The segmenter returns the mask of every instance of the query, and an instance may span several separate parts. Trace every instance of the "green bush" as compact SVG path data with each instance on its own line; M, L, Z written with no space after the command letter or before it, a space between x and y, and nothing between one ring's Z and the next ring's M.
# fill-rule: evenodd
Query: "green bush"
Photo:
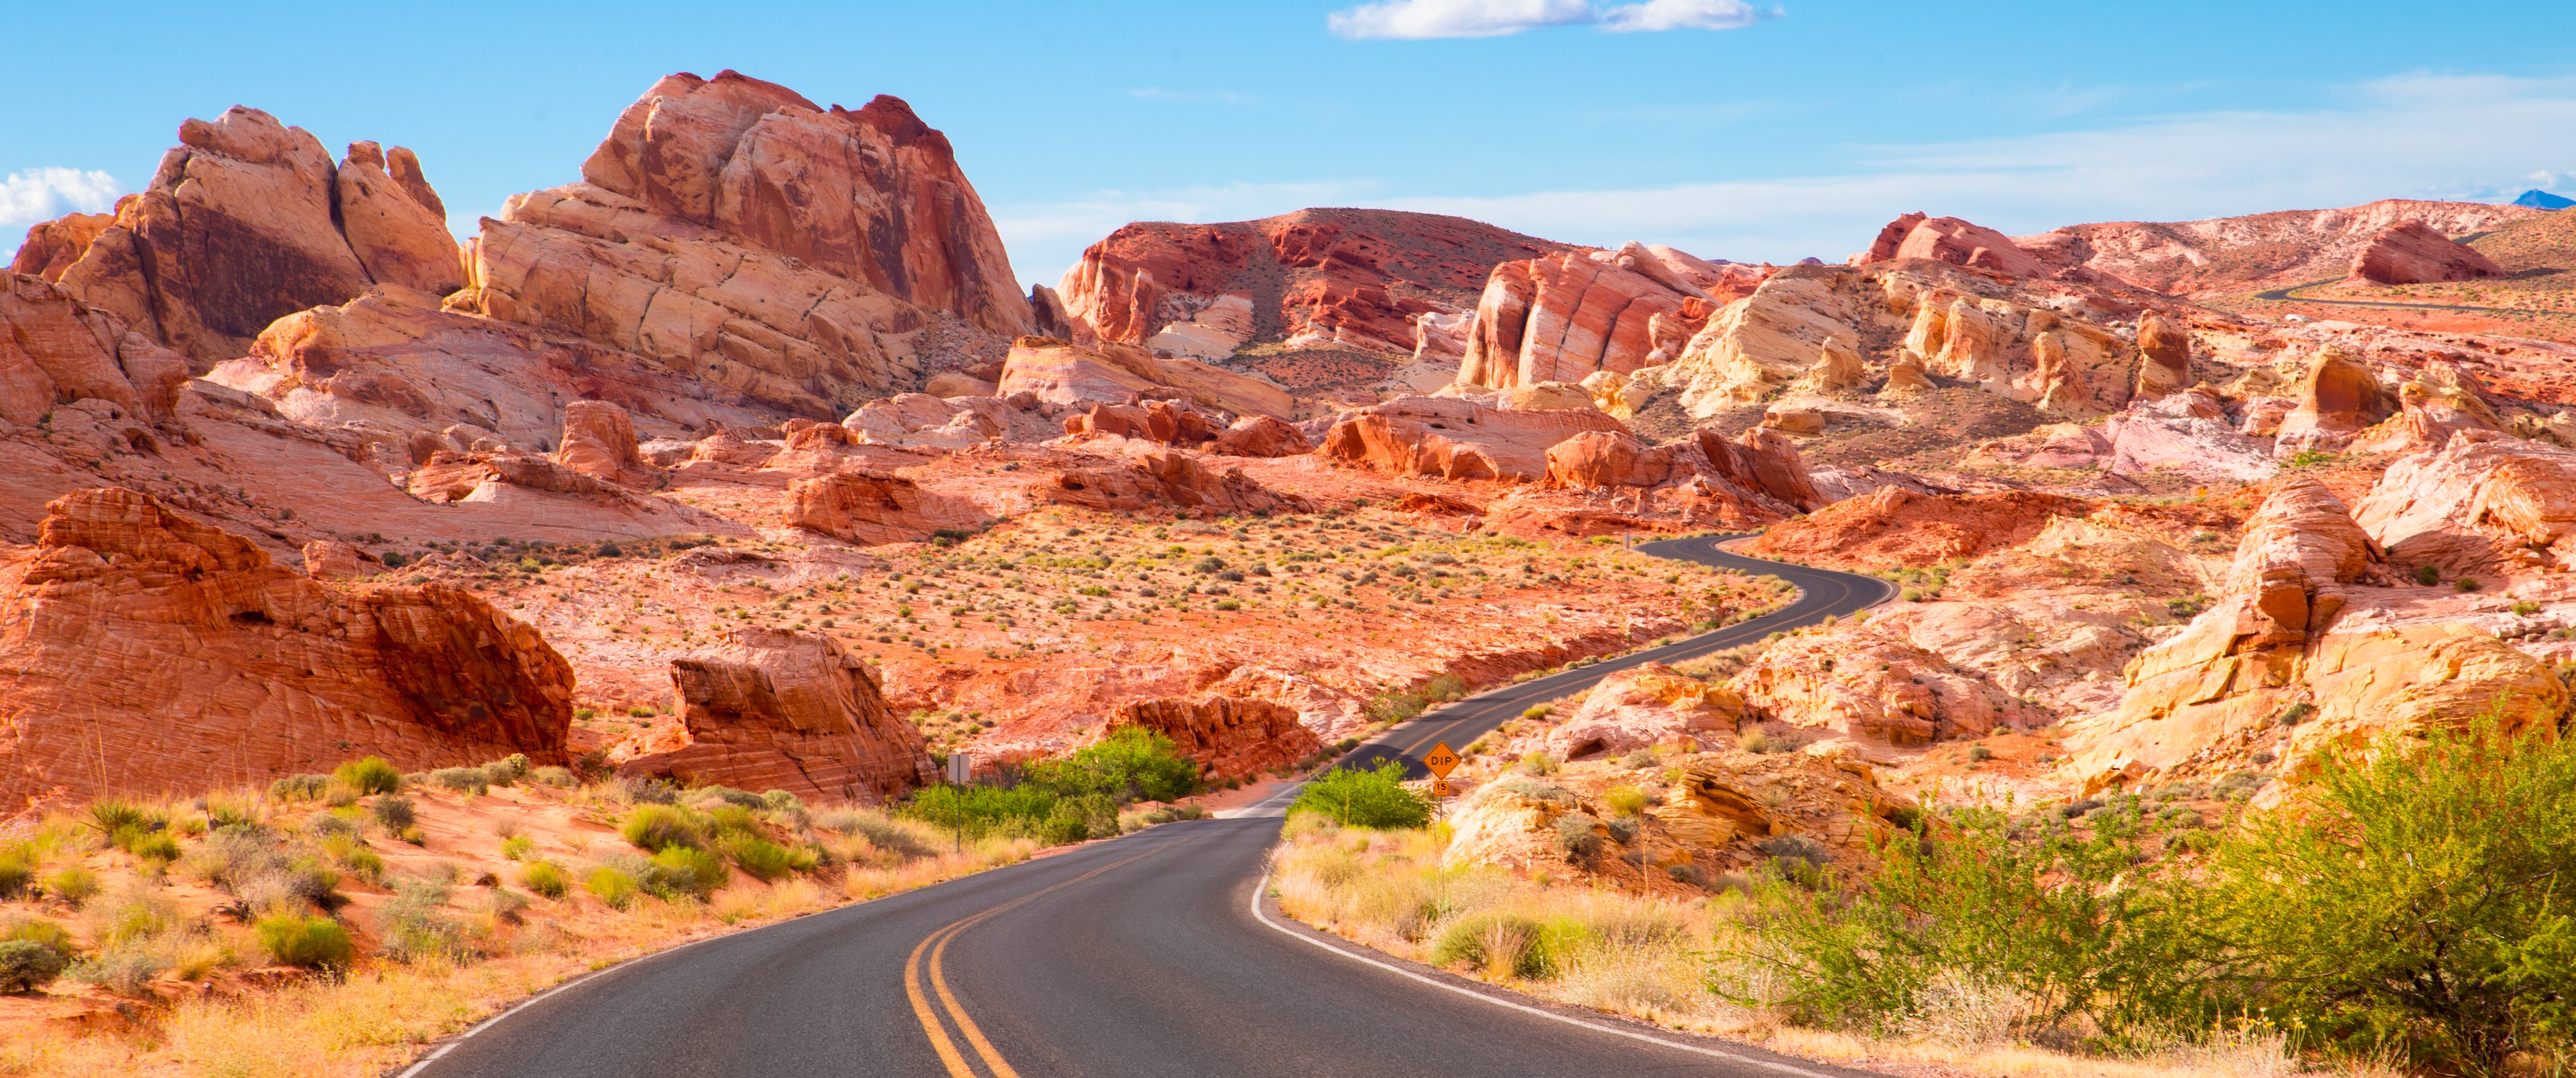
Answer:
M68 964L61 954L43 944L22 940L0 941L0 994L16 994L34 991L60 977Z
M37 862L32 849L21 843L0 845L0 901L16 899L24 894L33 882L36 872Z
M374 820L389 831L398 833L411 828L417 823L416 805L409 799L398 795L386 794L376 798L370 805L370 812Z
M1509 913L1485 912L1459 918L1442 927L1432 943L1431 957L1435 965L1450 966L1464 964L1491 972L1503 972L1525 979L1547 979L1561 974L1568 967L1571 954L1585 936L1583 927L1571 918L1551 918L1544 921Z
M488 792L490 781L482 768L453 767L433 770L428 777L431 783L444 789L478 795Z
M68 961L78 957L78 952L67 929L55 922L41 919L11 919L5 928L0 928L0 941L20 941L36 943L51 949Z
M525 863L519 873L519 882L531 892L546 898L559 900L569 892L569 881L561 867L550 861L539 860Z
M738 834L728 836L718 844L725 857L747 874L764 882L775 881L794 871L792 854L785 847L751 835Z
M505 860L516 861L524 860L534 851L535 845L532 839L524 835L514 835L502 841L499 851Z
M641 889L633 876L612 867L601 866L593 869L586 882L586 889L613 909L623 910L630 908Z
M256 921L254 932L262 949L277 963L312 968L343 968L354 958L354 943L345 928L331 918L279 913Z
M2418 584L2424 586L2433 586L2439 584L2440 574L2438 566L2428 563L2417 567L2411 575Z
M397 884L395 896L378 909L376 919L384 955L405 962L428 958L461 959L471 954L464 926L445 912L450 898L450 885L437 879L406 879Z
M332 780L362 795L396 793L400 788L403 779L400 771L383 758L372 756L341 764L332 772Z
M679 806L647 804L632 810L621 824L621 835L633 846L656 853L675 847L695 848L704 846L707 842L703 817Z
M1035 834L1037 826L1052 816L1058 796L1031 783L1013 787L967 786L932 786L917 790L899 814L943 827L959 829L965 836L974 837L1016 828L1020 833Z
M1402 785L1403 765L1395 760L1384 760L1373 770L1338 768L1319 775L1304 786L1288 811L1292 814L1309 812L1323 815L1342 825L1384 829L1424 827L1429 823L1432 808L1428 800Z
M1119 805L1141 800L1172 801L1193 793L1198 787L1199 765L1179 753L1172 740L1159 732L1127 725L1113 729L1099 741L1075 751L1066 759L1040 762L1029 768L1029 781L1061 797L1101 794Z
M81 866L73 865L47 875L42 880L43 892L77 908L99 892L101 886L94 873Z
M330 776L315 774L297 774L283 777L271 782L266 795L272 800L287 803L320 800L331 784Z
M670 846L661 850L652 859L653 872L643 882L647 890L663 898L686 897L703 901L729 880L730 872L722 860L707 851L687 846Z
M529 780L538 784L555 788L568 789L578 785L578 779L570 769L558 766L544 766L533 769L529 774Z
M2436 730L2420 741L2392 735L2363 751L2333 752L2322 761L2301 811L2264 814L2221 845L2202 889L2208 933L2225 944L2216 961L2258 988L2252 1003L2328 1042L2364 1051L2383 1045L2400 1047L2415 1066L2434 1073L2484 1075L2509 1072L2515 1057L2566 1061L2576 1047L2576 889L2566 872L2576 861L2576 743L2543 726L2504 736L2491 716L2467 734Z

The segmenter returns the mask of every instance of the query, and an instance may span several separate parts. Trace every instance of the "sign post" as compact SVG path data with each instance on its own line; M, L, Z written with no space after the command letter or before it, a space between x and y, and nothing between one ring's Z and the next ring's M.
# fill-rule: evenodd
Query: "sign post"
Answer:
M1460 764L1460 758L1445 741L1441 741L1423 758L1424 766L1435 775L1432 793L1436 797L1449 797L1457 792L1445 778Z

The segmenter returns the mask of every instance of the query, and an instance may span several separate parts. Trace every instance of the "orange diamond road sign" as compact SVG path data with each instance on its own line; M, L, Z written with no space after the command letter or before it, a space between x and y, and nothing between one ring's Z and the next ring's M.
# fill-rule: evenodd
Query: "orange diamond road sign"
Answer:
M1455 795L1455 789L1446 779L1435 779L1432 789L1433 797L1446 797Z
M1438 743L1424 758L1423 763L1434 775L1443 778L1455 769L1460 761L1454 750L1443 741Z

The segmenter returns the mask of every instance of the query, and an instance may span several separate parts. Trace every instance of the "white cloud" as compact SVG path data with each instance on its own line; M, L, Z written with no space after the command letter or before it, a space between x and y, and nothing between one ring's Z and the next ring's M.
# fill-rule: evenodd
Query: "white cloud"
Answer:
M1654 32L1682 29L1721 30L1739 28L1782 12L1776 7L1766 13L1741 0L1654 0L1603 7L1589 0L1381 0L1327 15L1327 28L1343 38L1415 40L1506 36L1541 27L1590 24L1607 33Z
M17 229L70 212L101 212L112 206L123 189L108 172L57 167L46 167L15 172L0 180L0 228Z
M1598 23L1605 32L1656 32L1683 29L1717 30L1734 29L1750 25L1764 17L1764 13L1742 0L1647 0L1642 3L1624 5L1600 12ZM1775 7L1771 15L1782 13Z

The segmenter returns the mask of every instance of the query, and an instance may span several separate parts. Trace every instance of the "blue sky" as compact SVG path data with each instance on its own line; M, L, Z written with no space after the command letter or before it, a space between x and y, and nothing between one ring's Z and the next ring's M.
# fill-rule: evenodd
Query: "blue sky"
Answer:
M1317 205L1366 205L1460 213L1556 239L1610 245L1633 237L1736 260L1840 259L1902 211L1957 214L2017 234L2090 219L2182 219L2403 197L2502 199L2534 186L2576 194L2576 5L2369 3L1840 3L1817 0L1410 0L1249 3L623 4L596 7L456 1L433 5L267 4L253 15L205 5L132 4L108 21L72 4L9 12L15 103L0 142L0 250L30 221L103 202L146 181L180 120L248 103L312 131L336 152L358 138L414 147L465 236L510 193L569 182L617 112L662 73L735 68L853 108L880 91L902 96L949 137L999 223L1023 280L1052 282L1087 243L1130 219L1226 221Z

